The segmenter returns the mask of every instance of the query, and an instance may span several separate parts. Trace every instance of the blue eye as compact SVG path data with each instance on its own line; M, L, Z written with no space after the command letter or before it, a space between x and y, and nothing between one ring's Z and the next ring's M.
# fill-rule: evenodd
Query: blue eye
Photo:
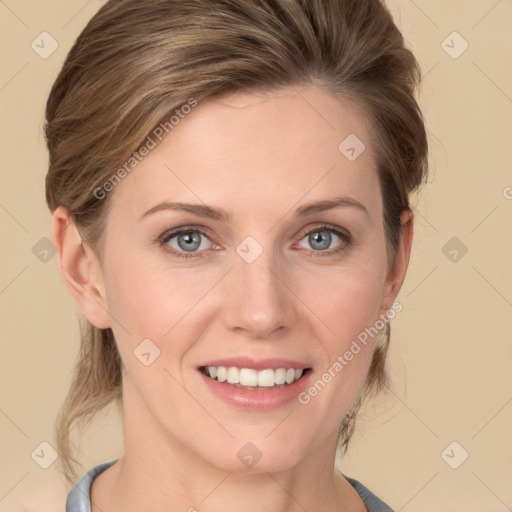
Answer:
M312 247L316 249L323 250L329 248L333 237L331 232L326 230L321 231L316 231L308 235L308 240Z
M164 246L168 246L165 248L174 255L181 258L198 257L203 257L203 252L197 251L206 249L203 245L203 239L209 239L202 231L195 229L189 229L187 230L182 230L164 235L160 243ZM174 238L177 246L172 244ZM186 253L191 253L190 255Z
M348 249L351 244L352 240L350 235L332 227L326 225L324 226L317 227L307 232L301 240L306 239L308 244L314 249L313 255L318 256L328 256ZM339 247L326 251L336 239L340 240L342 243L337 242Z
M201 235L196 232L187 232L189 233L184 233L176 235L178 244L180 248L188 252L193 251L199 248L201 244Z

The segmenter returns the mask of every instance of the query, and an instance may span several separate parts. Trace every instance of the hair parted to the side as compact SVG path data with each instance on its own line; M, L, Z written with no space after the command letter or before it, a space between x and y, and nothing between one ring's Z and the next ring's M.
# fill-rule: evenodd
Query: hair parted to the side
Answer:
M409 207L409 197L427 178L427 143L423 119L414 94L420 79L419 67L383 2L377 0L110 0L93 17L75 42L53 86L47 103L45 132L49 153L49 168L46 180L46 199L52 213L60 204L68 210L83 239L100 257L101 242L112 193L100 200L94 194L139 148L163 119L192 98L200 102L212 97L239 91L264 91L286 86L314 84L332 94L352 99L368 114L372 127L372 141L382 191L388 265L392 265L401 233L399 215ZM111 329L97 329L87 321L69 392L57 419L55 434L62 470L70 483L77 479L68 432L76 421L89 419L111 401L122 401L121 361ZM384 335L377 341L370 370L362 392L340 426L340 448L346 449L354 427L355 416L363 398L386 384L385 362L390 330L387 322Z

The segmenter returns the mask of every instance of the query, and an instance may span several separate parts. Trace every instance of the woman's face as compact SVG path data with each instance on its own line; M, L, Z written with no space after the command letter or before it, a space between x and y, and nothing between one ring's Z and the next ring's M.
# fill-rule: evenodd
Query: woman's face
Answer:
M114 188L100 265L94 273L102 307L87 315L95 325L112 327L125 368L123 384L126 443L137 442L175 453L178 449L226 470L279 470L294 466L306 457L334 447L340 421L354 401L367 375L375 339L368 335L366 345L360 341L383 314L382 305L390 308L401 284L407 263L387 274L382 199L365 116L354 104L336 99L315 87L282 89L264 95L242 94L201 102ZM212 377L207 375L204 367L212 367Z

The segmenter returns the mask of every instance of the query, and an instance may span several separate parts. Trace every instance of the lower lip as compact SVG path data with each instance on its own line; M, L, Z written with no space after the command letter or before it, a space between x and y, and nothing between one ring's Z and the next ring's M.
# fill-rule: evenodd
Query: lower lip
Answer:
M237 407L255 410L267 410L276 409L285 405L296 398L306 386L312 371L307 370L299 380L293 383L271 388L251 389L247 389L235 386L224 382L222 383L205 375L199 370L200 375L212 393L227 403Z

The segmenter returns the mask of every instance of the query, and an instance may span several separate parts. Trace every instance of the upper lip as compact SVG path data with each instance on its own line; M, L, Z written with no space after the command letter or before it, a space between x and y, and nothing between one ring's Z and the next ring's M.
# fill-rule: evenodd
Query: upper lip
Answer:
M199 365L199 368L208 366L219 367L229 367L246 368L258 370L283 368L288 369L305 369L311 367L307 364L294 360L278 358L269 358L257 359L246 356L240 356L231 358L211 360Z

